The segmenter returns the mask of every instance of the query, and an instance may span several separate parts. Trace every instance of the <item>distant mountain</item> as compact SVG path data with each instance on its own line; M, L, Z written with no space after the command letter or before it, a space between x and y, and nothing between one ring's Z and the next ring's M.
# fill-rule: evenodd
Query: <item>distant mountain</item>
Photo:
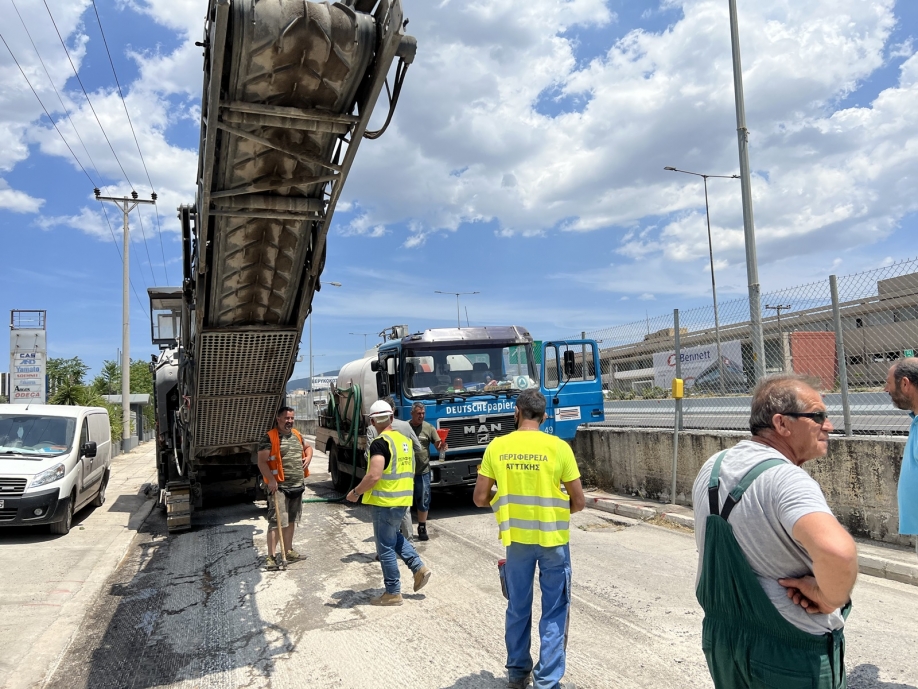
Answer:
M295 390L310 390L310 381L308 377L305 378L291 379L287 384L286 388L287 392ZM335 370L328 372L317 372L313 375L316 377L326 377L337 376L339 370Z

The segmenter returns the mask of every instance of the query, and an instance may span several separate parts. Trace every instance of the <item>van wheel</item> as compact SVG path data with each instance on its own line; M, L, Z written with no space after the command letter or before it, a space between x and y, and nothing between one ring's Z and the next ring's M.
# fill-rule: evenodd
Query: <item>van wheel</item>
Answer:
M95 507L101 507L105 503L107 484L109 480L109 472L107 469L101 481L99 491L91 504Z
M52 534L67 535L71 529L74 513L75 494L71 494L69 504L64 517L61 521L50 524L50 531Z

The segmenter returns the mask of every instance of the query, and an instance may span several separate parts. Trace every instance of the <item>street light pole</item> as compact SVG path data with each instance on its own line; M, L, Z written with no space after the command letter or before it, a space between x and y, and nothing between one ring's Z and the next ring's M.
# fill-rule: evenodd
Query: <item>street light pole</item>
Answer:
M309 390L307 394L307 402L310 418L312 418L312 412L314 408L313 401L314 396L313 393L313 360L312 333L313 311L311 307L308 319L309 321ZM326 284L336 287L342 287L341 283L337 282L330 282Z
M739 175L711 175L681 170L667 165L664 170L699 176L703 178L704 186L707 227L707 235L709 247L709 255L715 323L716 347L721 394L725 396L726 392L723 370L723 361L721 351L721 340L719 326L719 313L716 295L716 286L712 242L707 185L707 179L711 177L731 179L738 179Z
M457 302L457 327L461 329L460 308L459 295L473 295L481 293L477 291L469 292L458 292L444 291L436 290L435 293L442 294L455 295Z
M129 213L140 204L156 204L156 193L152 194L151 200L139 199L136 191L131 191L131 197L104 197L100 195L100 189L95 189L96 200L113 202L123 212L123 253L122 338L121 386L122 406L122 450L126 451L130 449L129 445L131 436L130 423L130 347L129 343L130 333L129 292L130 287L129 268Z
M783 332L780 319L782 310L788 310L792 308L792 306L783 304L775 305L769 305L765 304L765 310L775 310L777 313L777 324L779 336L779 345L781 357L781 365L782 371L786 371L786 363L785 350L783 336Z
M366 338L371 333L362 333L350 332L349 335L360 336L362 335L364 338L364 350L366 353L367 349L367 342Z

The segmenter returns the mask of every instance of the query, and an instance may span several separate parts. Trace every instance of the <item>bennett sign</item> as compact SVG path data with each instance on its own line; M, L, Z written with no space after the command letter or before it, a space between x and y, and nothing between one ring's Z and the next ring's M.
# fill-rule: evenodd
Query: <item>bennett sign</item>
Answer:
M715 343L687 348L681 350L681 372L687 389L692 387L696 378L710 369L717 366L717 347ZM663 388L670 388L675 375L676 356L674 350L667 352L658 352L653 355L654 385ZM735 362L742 362L741 341L729 341L721 344L721 356Z

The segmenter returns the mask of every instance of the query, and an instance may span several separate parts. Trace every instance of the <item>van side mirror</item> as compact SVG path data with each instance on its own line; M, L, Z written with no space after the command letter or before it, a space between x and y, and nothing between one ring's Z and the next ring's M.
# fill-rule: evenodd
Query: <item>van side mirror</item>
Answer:
M573 350L565 350L563 353L563 364L565 377L569 379L575 377L575 356Z
M81 450L81 454L86 457L91 458L95 457L97 454L97 443L94 441L88 441L82 445Z

